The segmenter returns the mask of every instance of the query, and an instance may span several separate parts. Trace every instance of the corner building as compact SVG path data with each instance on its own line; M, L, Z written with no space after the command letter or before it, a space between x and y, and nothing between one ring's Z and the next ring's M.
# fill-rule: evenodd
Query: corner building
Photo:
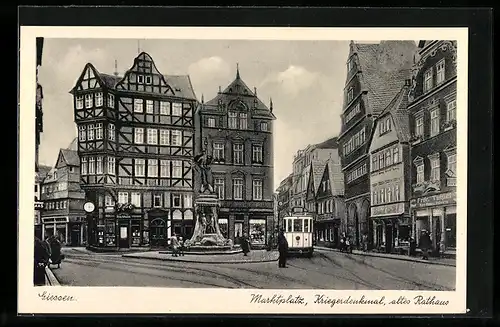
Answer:
M413 235L418 243L421 230L428 230L436 253L455 255L456 246L456 178L457 174L456 131L456 115L457 111L456 98L457 91L456 70L456 41L431 40L419 42L419 56L412 73L412 88L410 94L410 103L408 108L410 115L412 173L411 177L412 191L410 205L412 213Z
M416 44L412 41L382 41L378 44L358 44L351 41L349 55L347 63L347 74L344 92L344 99L343 112L341 116L342 124L341 131L338 140L340 146L342 169L344 174L345 192L345 202L347 210L347 226L343 226L343 231L348 233L352 237L354 245L359 247L364 235L367 235L368 249L373 245L373 228L370 217L370 207L369 158L368 153L370 136L372 132L374 120L388 105L405 84L405 80L409 78L414 55L416 51Z
M247 233L254 248L264 247L268 239L266 232L274 217L273 190L273 123L276 118L272 112L273 108L271 101L269 108L257 97L256 89L252 92L240 77L239 70L237 70L236 77L223 91L219 89L215 98L199 105L197 113L196 140L198 151L204 149L213 156L214 162L211 167L213 176L214 188L221 202L221 206L219 214L219 225L224 236L237 242L243 233ZM195 185L195 192L199 191L201 185Z
M78 154L80 158L81 184L87 202L93 202L96 210L87 214L89 246L94 249L105 250L134 247L164 247L173 231L189 239L193 229L193 177L192 162L194 146L194 131L193 112L197 102L189 77L165 75L158 71L153 60L149 54L142 52L134 59L132 67L122 76L101 73L89 62L71 92L74 97L74 115L78 130Z

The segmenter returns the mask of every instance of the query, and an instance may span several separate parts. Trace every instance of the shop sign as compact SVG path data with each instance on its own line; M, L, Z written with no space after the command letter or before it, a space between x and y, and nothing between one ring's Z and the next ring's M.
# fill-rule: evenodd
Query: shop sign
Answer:
M411 208L417 208L434 206L454 204L456 203L456 192L448 192L444 193L413 199L410 202Z
M126 213L119 213L118 215L117 213L117 218L120 219L130 219L131 217L131 215Z
M404 203L394 203L396 204L391 204L378 206L374 207L371 208L371 216L374 217L380 216L397 215L404 213L405 208L404 207Z

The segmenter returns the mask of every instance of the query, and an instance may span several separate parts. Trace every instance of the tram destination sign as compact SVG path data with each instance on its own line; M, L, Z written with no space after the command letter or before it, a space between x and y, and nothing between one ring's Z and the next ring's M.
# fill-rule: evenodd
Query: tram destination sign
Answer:
M444 193L413 199L410 201L411 208L417 208L435 206L441 205L456 204L456 192L448 192Z

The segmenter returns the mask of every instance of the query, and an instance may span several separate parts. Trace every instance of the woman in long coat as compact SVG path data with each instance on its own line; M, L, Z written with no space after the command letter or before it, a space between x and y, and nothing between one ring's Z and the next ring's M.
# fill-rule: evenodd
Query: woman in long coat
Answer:
M34 243L34 286L41 286L45 285L45 268L47 264L48 266L50 255L50 251L46 243L35 236Z

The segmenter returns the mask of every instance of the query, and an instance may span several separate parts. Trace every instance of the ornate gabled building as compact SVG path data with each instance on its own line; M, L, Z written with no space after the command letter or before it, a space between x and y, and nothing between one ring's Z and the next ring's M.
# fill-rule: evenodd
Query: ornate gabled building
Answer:
M374 120L388 105L400 90L410 75L410 71L417 45L412 41L382 41L378 44L366 44L350 43L350 50L347 62L347 73L344 91L344 100L341 132L339 139L342 167L344 173L345 197L348 219L347 233L352 237L354 245L359 247L365 235L369 245L373 243L373 238L371 232L370 207L369 160L368 156L369 138L371 134Z
M410 244L411 226L409 207L409 199L411 194L410 183L411 173L409 143L410 136L409 119L407 110L410 85L409 78L406 84L374 122L373 132L371 136L369 149L370 161L371 218L373 226L372 235L374 248L383 252L407 253Z
M294 157L293 163L292 192L291 207L302 207L303 209L307 209L307 189L309 181L311 162L316 161L325 162L332 154L336 154L338 151L337 137L334 137L317 144L308 145L305 149L299 150Z
M240 77L239 69L237 69L236 78L223 91L219 88L217 95L209 101L200 103L197 112L196 141L198 151L204 150L213 155L212 171L215 191L221 203L219 218L219 225L224 236L235 241L244 233L248 234L254 247L264 246L267 242L266 227L273 220L273 162L274 158L273 141L273 125L276 118L273 113L273 107L272 100L268 108L258 97L256 90L252 91ZM196 184L195 191L199 190L200 186Z
M44 206L41 216L42 222L42 238L50 236L56 236L64 244L74 246L81 246L86 244L86 223L85 214L83 207L85 199L85 195L80 186L80 161L76 151L68 148L65 149L60 149L55 166L49 171L42 184L41 191L41 196Z
M308 180L306 207L309 212L313 213L314 217L314 227L316 244L329 247L337 247L342 229L342 225L345 221L344 186L343 175L338 151L334 151L326 161L315 161L311 162L310 173Z
M457 68L456 64L457 54L457 41L437 40L419 41L419 50L412 74L412 85L408 109L410 116L412 174L411 178L412 190L410 207L412 211L413 229L413 235L418 243L421 230L429 230L434 249L444 253L455 254L456 242L456 186L457 168L456 135L457 113Z
M98 71L90 62L85 66L71 93L74 97L74 115L78 130L78 152L81 164L81 185L85 192L85 200L94 204L95 209L87 214L89 246L94 249L113 250L132 247L165 246L172 232L190 238L193 228L193 175L192 162L194 147L194 111L197 101L189 76L164 75L159 71L150 55L142 51L134 60L133 65L122 76L105 74Z

